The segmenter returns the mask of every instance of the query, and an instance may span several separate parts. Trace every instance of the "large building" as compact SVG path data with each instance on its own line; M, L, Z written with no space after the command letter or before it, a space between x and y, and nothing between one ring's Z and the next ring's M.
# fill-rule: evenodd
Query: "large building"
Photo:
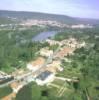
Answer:
M49 50L48 48L43 48L40 50L40 54L41 56L50 57L52 54L53 56L53 50Z
M34 61L31 62L27 64L27 68L32 71L36 71L37 70L45 63L45 59L41 57L38 58Z
M54 79L55 74L49 71L45 71L43 72L36 77L36 83L39 85L44 85L48 83L53 81Z

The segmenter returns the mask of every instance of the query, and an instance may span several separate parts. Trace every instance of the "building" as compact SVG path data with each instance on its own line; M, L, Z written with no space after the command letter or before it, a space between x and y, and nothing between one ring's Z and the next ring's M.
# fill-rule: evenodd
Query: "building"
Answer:
M13 72L12 73L11 75L15 77L18 75L20 76L24 74L26 72L22 69L17 69Z
M61 66L61 61L56 60L58 61L53 61L52 63L47 65L46 69L51 72L56 73L58 71L63 71L63 68Z
M75 29L78 28L82 28L80 29L86 28L90 28L94 27L88 24L87 25L83 24L78 24L76 25L71 25L71 28Z
M73 54L73 52L75 49L69 47L65 47L63 48L57 53L55 57L61 58L61 59L65 56Z
M43 72L36 77L36 83L39 85L44 85L53 81L54 79L55 74L49 71L45 71Z
M49 57L49 56L53 55L53 50L49 50L48 48L42 48L40 51L40 55L42 56Z
M48 42L50 46L53 45L60 45L61 47L62 43L61 42L49 39L47 39L46 42Z
M79 44L78 43L76 39L71 37L71 38L68 39L66 45L72 48L77 48L75 47Z
M41 67L43 67L41 66L45 63L45 59L41 57L38 58L34 61L31 62L27 64L27 69L32 70L30 71L35 71L39 69Z
M78 48L85 47L86 45L85 41L83 41L83 42L78 44L77 47Z

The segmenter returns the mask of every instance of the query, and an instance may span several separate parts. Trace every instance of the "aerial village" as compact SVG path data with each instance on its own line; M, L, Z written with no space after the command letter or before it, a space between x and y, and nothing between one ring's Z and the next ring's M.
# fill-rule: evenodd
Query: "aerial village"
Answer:
M75 50L75 49L80 48L86 46L86 43L84 41L80 42L74 38L72 37L61 41L56 41L51 39L47 39L46 42L49 43L50 47L51 45L55 45L57 44L58 46L55 51L49 49L49 47L42 48L39 52L39 57L35 60L31 61L26 64L26 68L25 70L23 69L18 69L14 72L13 72L9 75L5 74L7 73L1 72L0 73L0 78L2 78L2 80L0 80L1 83L4 83L2 82L4 79L8 79L11 81L8 81L8 82L1 85L0 86L0 87L8 85L10 85L13 90L13 91L14 92L9 95L1 99L4 100L13 100L10 98L15 98L16 95L21 88L29 83L33 81L37 83L37 85L44 86L44 85L48 86L53 85L51 86L56 86L57 88L57 85L53 84L51 84L54 80L59 79L61 81L73 81L73 79L71 79L64 77L57 77L56 74L58 73L62 73L63 69L64 71L64 66L62 66L61 61L62 63L62 59L64 59L69 62L71 61L65 57L68 55L73 55ZM75 79L74 79L74 81L79 81Z

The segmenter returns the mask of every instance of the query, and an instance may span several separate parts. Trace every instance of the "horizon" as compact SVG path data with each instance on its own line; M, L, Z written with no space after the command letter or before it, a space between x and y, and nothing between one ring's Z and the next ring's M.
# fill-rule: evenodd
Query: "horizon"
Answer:
M84 0L83 1L81 0L75 0L77 1L67 0L68 1L63 0L59 1L60 0L55 1L57 0L34 0L36 1L32 0L28 0L30 1L25 0L21 1L19 0L15 1L11 0L3 0L2 2L1 0L0 6L0 10L15 11L33 12L42 13L50 14L61 15L73 17L80 18L96 19L99 19L99 13L98 0L93 0L95 1L91 0L93 1L87 0L88 1Z
M88 18L84 17L86 18L80 17L75 17L67 15L61 14L59 14L55 13L57 14L53 13L42 12L32 11L23 11L19 10L21 11L15 10L1 10L0 8L0 11L4 11L15 12L22 12L31 13L35 13L46 14L59 16L65 16L73 18L86 19L87 19L91 20L89 19L94 20L99 20L99 18Z

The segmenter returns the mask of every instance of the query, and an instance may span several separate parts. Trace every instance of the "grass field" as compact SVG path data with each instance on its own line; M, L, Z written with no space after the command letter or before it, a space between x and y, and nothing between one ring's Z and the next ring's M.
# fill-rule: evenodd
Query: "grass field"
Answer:
M8 87L0 88L0 99L1 100L1 97L2 99L5 95L6 96L12 92L12 88L11 90L10 86L6 86Z

